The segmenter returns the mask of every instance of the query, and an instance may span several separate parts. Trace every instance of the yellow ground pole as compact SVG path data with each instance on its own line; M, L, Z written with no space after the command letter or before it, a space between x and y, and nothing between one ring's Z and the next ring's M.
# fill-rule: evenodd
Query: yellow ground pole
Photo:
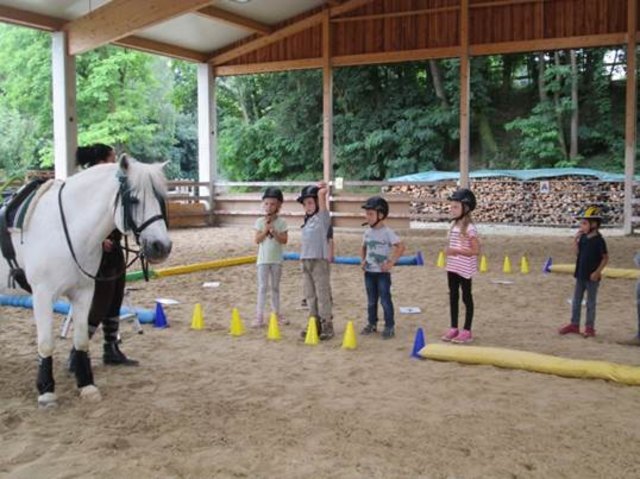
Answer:
M640 279L640 269L626 269L605 267L602 273L603 277L619 279ZM573 274L576 266L572 264L552 264L549 271L556 273L560 273Z
M640 367L595 360L577 360L530 352L488 347L460 346L437 344L429 344L419 351L421 358L443 361L449 361L470 364L492 365L500 368L517 369L574 378L602 379L617 382L622 384L640 386Z
M178 266L159 269L154 270L156 277L162 277L185 274L200 271L227 267L255 263L258 256L252 255L250 256L236 257L206 262L196 263L188 265Z

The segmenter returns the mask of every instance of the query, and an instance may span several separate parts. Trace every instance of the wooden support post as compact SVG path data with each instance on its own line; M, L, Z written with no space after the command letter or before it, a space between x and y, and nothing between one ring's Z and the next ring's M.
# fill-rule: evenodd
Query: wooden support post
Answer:
M461 0L460 17L460 109L459 113L460 129L460 186L465 188L469 186L469 163L470 141L470 73L469 40L468 28L469 22L469 0Z
M637 134L637 53L636 49L637 45L637 0L628 0L628 19L627 42L626 96L625 127L625 174L624 197L624 234L629 235L633 233L633 225L632 221L633 215L634 181Z
M199 192L200 196L209 196L209 212L214 210L214 187L217 175L217 131L216 112L215 79L212 66L207 63L198 64L197 77L198 99L198 174L199 182L207 182L209 187Z
M331 59L331 30L330 11L326 9L323 15L323 59L322 63L323 79L323 180L328 183L332 180L333 174L333 81Z
M57 31L52 34L52 80L53 102L54 145L55 178L65 179L76 171L76 163L75 154L77 146L76 94L75 57L67 54L68 37L66 32Z

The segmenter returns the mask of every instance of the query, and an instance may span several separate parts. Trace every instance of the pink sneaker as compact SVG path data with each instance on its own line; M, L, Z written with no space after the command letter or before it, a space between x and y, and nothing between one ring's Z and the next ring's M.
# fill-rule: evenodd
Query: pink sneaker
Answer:
M449 328L445 334L441 337L441 340L447 342L451 341L458 336L459 332L458 328Z
M558 330L559 335L574 334L579 334L580 332L579 326L570 323L564 326Z
M594 337L596 336L596 332L594 328L592 327L586 327L584 332L583 335L584 338Z
M289 325L290 323L290 321L281 315L279 315L277 316L279 325Z
M456 336L456 337L452 339L452 342L458 344L464 344L472 342L473 340L472 336L471 331L464 329Z

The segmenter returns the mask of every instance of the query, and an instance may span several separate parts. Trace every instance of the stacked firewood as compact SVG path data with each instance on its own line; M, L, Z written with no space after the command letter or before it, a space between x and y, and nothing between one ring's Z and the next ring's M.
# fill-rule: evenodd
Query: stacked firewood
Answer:
M485 223L561 226L575 225L575 218L586 206L597 205L602 207L606 225L619 226L623 221L624 183L599 181L578 175L545 180L521 181L511 178L496 178L471 180L471 187L478 201L478 206L473 216L475 221ZM404 185L384 188L390 194L400 194L412 197L411 214L414 220L428 222L448 220L448 196L457 188L454 182L443 181L434 183L414 185ZM640 191L636 191L636 197L640 197Z

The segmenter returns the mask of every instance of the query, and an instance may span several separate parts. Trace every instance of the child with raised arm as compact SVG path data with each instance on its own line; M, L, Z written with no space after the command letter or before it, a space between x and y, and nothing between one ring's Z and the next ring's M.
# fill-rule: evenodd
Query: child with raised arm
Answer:
M367 307L367 324L360 333L366 336L377 332L378 312L379 299L383 309L385 326L382 335L382 339L391 339L395 334L394 308L391 293L391 270L404 251L404 246L402 242L393 230L385 225L384 221L389 213L389 204L383 197L375 196L368 199L362 207L365 211L367 220L364 224L369 226L364 233L361 251L361 265L363 269L368 302Z
M301 257L305 296L310 311L310 315L316 318L318 323L319 340L327 340L332 338L334 334L329 264L329 244L327 240L327 235L332 223L328 209L328 191L326 183L322 182L315 185L309 185L303 188L297 200L304 207L305 217L302 227L302 240Z
M602 275L601 274L608 261L607 245L599 230L602 220L600 208L596 206L589 206L579 218L580 222L579 229L574 238L574 247L576 254L576 263L574 275L576 282L572 304L571 322L561 328L558 332L562 335L573 333L580 334L580 319L582 302L585 291L587 292L586 326L583 334L585 338L596 336L595 325L596 303L598 289Z
M472 294L472 278L478 269L478 258L480 247L477 231L470 214L476 207L476 198L471 190L464 188L456 191L449 197L452 225L449 234L449 244L445 251L447 256L446 267L450 300L450 327L441 339L460 344L466 344L473 340L471 331L474 312L474 306ZM458 329L459 295L460 288L462 292L462 299L465 306L465 322L462 330Z
M272 312L276 314L280 324L289 324L280 313L280 292L279 288L282 272L282 261L283 245L288 242L288 228L286 222L278 214L283 202L283 193L277 188L270 187L265 190L262 198L265 215L257 220L255 226L255 242L259 245L257 262L258 280L258 292L256 317L251 326L256 327L261 327L265 324L264 317L264 309L266 301L267 291L270 288Z

